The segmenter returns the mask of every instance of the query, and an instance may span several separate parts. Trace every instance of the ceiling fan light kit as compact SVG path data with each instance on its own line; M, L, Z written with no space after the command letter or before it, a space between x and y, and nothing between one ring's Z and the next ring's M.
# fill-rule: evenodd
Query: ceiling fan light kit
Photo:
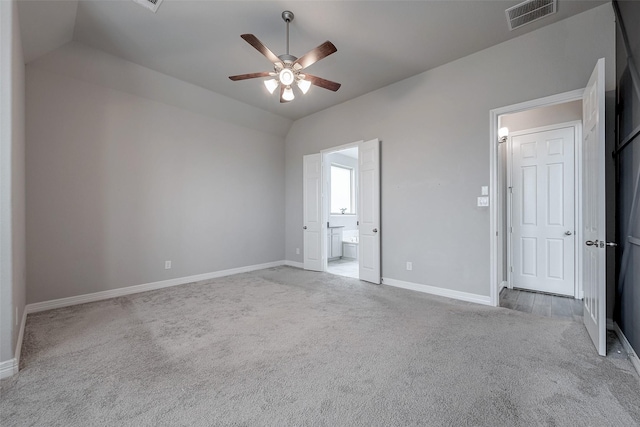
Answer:
M278 87L280 87L280 103L292 101L295 97L292 87L296 85L302 94L307 94L312 84L335 92L340 88L340 84L305 73L300 72L318 61L338 51L331 42L327 41L299 58L289 54L289 24L294 18L294 14L290 11L283 11L282 18L287 24L286 39L286 54L277 56L252 34L244 34L240 36L274 64L274 72L262 72L230 76L231 81L236 81L257 78L270 77L263 82L269 93L273 94Z

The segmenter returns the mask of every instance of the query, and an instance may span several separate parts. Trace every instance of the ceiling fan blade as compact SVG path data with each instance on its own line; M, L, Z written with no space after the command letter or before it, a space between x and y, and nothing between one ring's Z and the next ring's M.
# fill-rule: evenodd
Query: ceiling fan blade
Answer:
M280 85L280 103L286 103L290 101L284 99L283 96L285 88L284 85Z
M336 92L341 86L341 84L308 74L305 73L305 79L314 85Z
M256 73L251 73L239 75L229 76L229 77L232 81L236 81L250 79L264 77L268 77L272 74L269 72L260 72Z
M308 67L318 61L336 52L337 48L329 41L327 41L322 44L314 49L310 51L298 59L294 63L294 67L299 64L300 68L298 69L303 69Z
M281 60L260 41L257 37L252 34L242 34L241 37L252 46L266 57L270 61L275 64L277 63L281 63Z

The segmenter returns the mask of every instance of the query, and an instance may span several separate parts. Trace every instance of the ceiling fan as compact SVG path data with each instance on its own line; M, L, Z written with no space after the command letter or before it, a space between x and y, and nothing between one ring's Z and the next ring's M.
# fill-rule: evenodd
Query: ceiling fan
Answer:
M277 56L262 43L252 34L242 34L241 37L274 64L274 72L261 72L231 76L229 78L234 81L265 77L272 77L263 82L271 94L280 86L280 102L285 103L293 100L295 96L292 87L297 86L303 94L306 94L312 84L335 92L340 88L341 84L302 72L305 69L320 60L336 52L337 48L328 40L299 58L289 54L289 24L294 18L294 14L290 11L284 11L281 15L287 26L286 43L286 54Z

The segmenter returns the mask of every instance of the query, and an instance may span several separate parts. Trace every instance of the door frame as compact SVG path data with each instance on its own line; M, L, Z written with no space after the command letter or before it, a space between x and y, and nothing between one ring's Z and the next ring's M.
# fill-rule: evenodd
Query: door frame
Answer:
M513 151L512 138L521 135L549 131L571 127L574 131L574 154L573 158L574 168L574 190L573 194L574 210L574 267L574 287L573 296L577 299L582 299L581 264L581 248L579 244L582 240L581 215L581 187L580 182L582 163L582 120L573 121L560 123L517 131L509 134L506 144L506 182L499 184L504 184L507 188L511 188L513 184L513 160L511 155ZM504 232L513 226L513 202L512 193L508 193L505 202L507 212L504 227ZM506 239L507 245L506 252L507 266L513 266L513 235L509 232ZM513 272L507 267L507 285L509 289L513 289ZM499 185L499 191L503 190L501 185Z
M506 230L506 219L499 215L507 202L500 197L499 178L498 174L501 167L505 166L498 155L499 148L498 135L499 117L502 115L515 113L537 108L555 105L575 101L582 100L584 88L575 90L490 110L490 137L489 141L490 163L489 195L490 219L490 305L498 307L499 303L499 292L505 284L501 273L498 269L507 249L502 241L502 237ZM579 274L576 278L577 283L581 284L582 251L576 251L576 266ZM582 152L582 146L581 142L576 144L576 158L581 160ZM580 211L577 216L576 227L582 228L582 216ZM577 192L581 202L581 189L578 185Z
M329 242L327 242L327 224L329 220L329 204L330 202L326 196L328 193L328 176L326 176L326 168L325 166L326 156L335 152L351 148L358 148L364 140L361 140L325 149L320 151L322 164L321 165L321 187L322 223L322 234L321 241L323 242L322 246L323 256L323 271L327 272L328 264L327 250ZM359 205L356 210L356 221L358 221L359 213ZM359 195L359 187L355 190ZM358 186L360 185L358 179Z

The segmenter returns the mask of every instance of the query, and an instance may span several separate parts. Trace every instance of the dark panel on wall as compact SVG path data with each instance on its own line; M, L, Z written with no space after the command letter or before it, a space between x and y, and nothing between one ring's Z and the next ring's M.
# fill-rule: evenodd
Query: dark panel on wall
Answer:
M640 169L640 135L636 135L640 124L640 83L637 72L640 62L640 25L640 2L628 0L613 1L619 12L616 39L617 107L617 125L616 130L618 145L616 152L618 169L618 198L617 209L619 254L620 266L616 298L615 319L636 352L640 351L640 217L637 208L635 216L631 217L633 203L640 204L637 200L636 187Z

